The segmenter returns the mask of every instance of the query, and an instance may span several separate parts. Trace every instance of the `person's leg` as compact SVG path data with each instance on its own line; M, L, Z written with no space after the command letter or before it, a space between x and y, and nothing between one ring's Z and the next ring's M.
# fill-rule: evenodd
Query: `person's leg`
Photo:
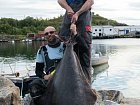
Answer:
M42 95L43 95L46 89L47 86L47 83L48 81L45 80L40 78L34 80L29 84L29 92L35 105L36 105L36 103L38 103L39 102L39 98L42 97ZM37 105L38 105L38 104Z
M84 13L79 17L77 24L76 22L77 26L77 27L79 35L81 35L85 41L85 45L86 43L88 47L88 50L84 52L82 52L81 53L80 48L79 49L78 47L79 51L77 49L77 54L79 57L80 61L83 71L85 74L85 75L90 82L91 82L91 50L92 40L91 25L91 15L90 11L88 11Z
M91 44L92 40L91 27L91 13L92 12L89 11L85 12L79 16L78 21L76 23L77 28L78 32L78 34L82 36L85 40L85 41L89 48L87 52L86 50L86 53L82 53L81 51L81 55L79 52L81 50L77 47L75 47L76 51L76 52L79 57L80 62L86 77L87 77L90 82L91 82L91 61L90 63L91 59ZM67 36L68 38L71 33L70 30L71 19L65 12L65 14L62 26L60 32L59 36L64 39L68 39ZM76 6L78 5L74 5L70 6L75 10L73 11L77 11L81 6L81 3L80 5Z
M71 19L67 14L68 13L65 13L63 21L61 26L59 35L63 40L67 40L68 39L70 35L70 31Z

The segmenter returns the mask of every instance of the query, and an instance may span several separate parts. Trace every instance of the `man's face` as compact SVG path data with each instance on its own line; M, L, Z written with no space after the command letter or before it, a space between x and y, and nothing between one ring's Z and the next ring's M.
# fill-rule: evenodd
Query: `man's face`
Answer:
M45 31L45 35L49 43L50 42L54 42L56 39L56 35L55 37L56 33L55 29L50 27L51 28L47 28Z

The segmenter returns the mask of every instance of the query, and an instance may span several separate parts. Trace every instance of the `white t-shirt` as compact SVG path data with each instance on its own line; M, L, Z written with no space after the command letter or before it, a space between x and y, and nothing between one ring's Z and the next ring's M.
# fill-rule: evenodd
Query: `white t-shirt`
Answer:
M64 49L63 44L65 43L61 42L60 46L59 46L55 48L53 48L47 45L45 46L47 49L49 59L61 59L63 56ZM37 53L36 60L36 62L41 63L45 63L45 58L43 48L39 54L40 48Z

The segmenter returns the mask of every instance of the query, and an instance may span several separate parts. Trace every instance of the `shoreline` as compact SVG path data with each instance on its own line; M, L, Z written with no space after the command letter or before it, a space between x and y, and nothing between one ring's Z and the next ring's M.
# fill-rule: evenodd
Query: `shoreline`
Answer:
M113 35L111 36L92 36L92 39L110 39L123 38L140 38L140 35Z
M92 36L93 41L95 39L111 39L124 38L140 38L140 35L111 35L109 36ZM14 42L12 41L16 42L20 42L24 40L24 42L28 42L29 40L29 39L26 41L27 38L14 39L10 38L10 35L8 39L8 35L7 38L2 39L1 37L0 39L0 43L5 42ZM42 40L40 39L41 40L34 39L30 39L30 41L47 41L43 39ZM18 35L17 34L17 36L18 36Z

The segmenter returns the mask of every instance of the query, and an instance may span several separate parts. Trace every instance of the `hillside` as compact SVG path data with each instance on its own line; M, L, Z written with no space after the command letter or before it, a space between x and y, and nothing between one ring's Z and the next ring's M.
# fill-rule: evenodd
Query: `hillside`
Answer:
M29 16L22 20L20 20L9 18L1 18L0 21L0 35L27 35L27 33L37 33L38 31L42 31L46 26L50 25L54 26L57 30L58 31L61 25L63 20L63 16L61 14L61 16L53 18L54 19L48 19L36 18L36 19L32 17ZM122 23L118 23L118 22L114 20L110 20L101 16L100 17L97 13L95 16L94 14L92 18L93 22L92 20L92 25L108 25L119 26L123 26L127 24Z
M93 15L92 18L92 25L106 25L119 26L127 26L127 24L123 23L118 23L117 21L108 19L101 16L97 14L95 15ZM56 23L60 25L61 25L61 24L63 20L63 16L59 16L59 17L52 19L49 20L52 25L56 24Z
M92 25L106 25L119 26L127 26L127 24L123 23L118 23L117 21L108 19L98 15L97 13L96 15L95 15L92 17L93 21L92 20Z

